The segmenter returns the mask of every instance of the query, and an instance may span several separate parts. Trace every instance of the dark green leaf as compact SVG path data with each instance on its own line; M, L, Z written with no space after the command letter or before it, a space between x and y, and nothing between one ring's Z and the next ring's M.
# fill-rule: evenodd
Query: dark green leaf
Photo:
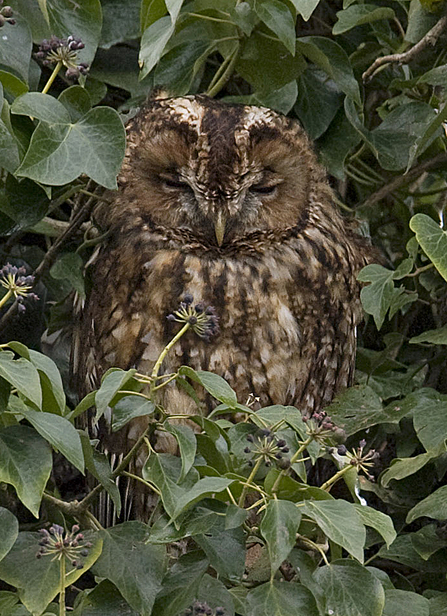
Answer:
M165 567L165 547L147 544L148 532L148 527L143 523L136 521L130 521L102 531L103 545L102 553L93 568L94 574L107 579L113 582L127 602L142 616L150 616L156 596L160 590Z
M156 84L163 84L172 94L181 95L188 93L192 82L197 72L207 57L213 50L208 41L194 40L176 46L162 57L154 73L154 80Z
M203 550L209 559L211 565L216 571L218 575L235 583L241 582L245 567L246 552L245 545L245 537L243 529L241 527L221 531L212 529L206 534L194 536L195 541Z
M394 541L397 535L391 517L370 507L354 503L354 507L361 519L364 525L374 528L383 538L385 540L387 547Z
M26 83L11 73L6 71L0 70L0 82L5 90L13 96L16 97L21 95L28 91L28 87Z
M72 122L76 122L82 118L91 108L92 105L89 93L85 88L77 85L74 85L64 90L59 96L58 100L65 108L69 113ZM48 118L42 118L47 121L48 121Z
M0 563L0 578L10 584L18 588L22 602L31 613L40 615L60 591L60 568L59 561L53 559L50 554L37 559L36 554L39 549L40 533L22 532L8 554ZM96 560L101 552L102 540L93 534L86 532L84 537L93 544L88 550L88 556L82 557L83 569L72 568L71 562L66 561L67 573L65 581L66 587L74 583Z
M366 4L360 5L351 6L341 11L336 12L338 20L333 28L333 35L339 35L357 26L383 19L394 19L395 14L392 8L385 7L381 7L371 4Z
M433 519L442 520L447 519L447 486L442 486L420 502L414 507L409 512L406 520L409 524L420 517L428 517Z
M295 55L296 42L295 27L295 22L289 9L286 4L277 0L257 0L254 5L254 10L259 18L268 28L274 32L292 55Z
M95 420L96 421L106 412L107 408L115 396L133 377L136 371L135 369L124 371L120 369L112 369L105 374L100 387L96 394L95 399L97 410Z
M360 142L361 138L359 134L347 119L343 109L340 109L336 115L334 120L331 124L318 143L321 158L330 173L339 179L344 179L345 175L345 171L344 164L347 156L354 147Z
M359 87L354 75L349 59L344 49L336 42L328 38L315 36L313 37L301 37L297 39L297 50L302 52L306 57L325 72L339 87L349 98L359 104L361 100L360 95Z
M0 560L2 560L8 553L17 539L19 526L17 518L8 510L0 506Z
M175 518L187 509L200 500L207 497L211 497L213 494L221 492L234 482L234 480L221 477L206 477L201 479L189 490L178 498L172 517Z
M148 75L160 59L166 46L174 31L175 27L170 16L166 16L159 19L144 30L141 43L139 58L139 65L141 70L140 79L142 79Z
M447 344L447 326L444 326L437 329L432 330L428 330L421 334L410 339L409 342L413 344L426 343L442 345Z
M326 501L314 501L316 502L305 501L300 510L302 514L307 515L312 518L331 541L343 547L353 556L359 561L363 563L363 552L366 536L366 532L364 526L360 517L353 505L343 500L330 500Z
M335 616L382 616L385 599L384 591L380 582L370 571L351 560L337 560L330 565L318 568L313 575L324 593L325 607L325 613Z
M24 19L18 19L13 26L8 22L2 27L0 41L0 66L18 76L26 83L28 82L29 67L32 49L32 41L30 29Z
M240 2L231 11L231 16L234 22L242 31L246 36L250 36L256 24L257 20L255 13L248 2Z
M124 153L125 143L124 127L116 111L108 107L96 107L88 112L81 120L73 124L59 124L55 125L41 122L33 133L29 148L17 174L45 184L54 185L61 185L71 182L84 172L99 184L109 188L116 188L116 176L120 168Z
M305 586L293 582L281 583L277 581L273 581L268 583L260 585L249 592L246 599L246 603L247 607L246 616L318 616L319 612L312 594Z
M153 23L165 15L167 11L166 5L164 0L142 0L140 7L140 17L141 31L143 32Z
M162 588L158 595L153 610L153 614L159 614L165 616L176 616L191 605L197 596L199 585L209 565L208 559L204 556L203 552L195 551L181 556L174 564L163 580Z
M287 557L294 546L296 542L296 536L301 519L301 513L294 503L286 500L272 499L268 504L263 515L260 526L260 530L266 542L269 554L272 572L272 576Z
M225 530L229 529L236 528L242 525L245 521L247 519L248 513L246 510L241 508L233 504L228 505L228 506L225 518Z
M205 574L201 581L197 595L197 601L207 602L210 607L214 609L218 607L223 607L225 610L225 616L234 616L235 614L233 597L221 581L207 574Z
M338 110L342 103L343 97L335 82L331 79L320 69L315 69L310 67L298 78L298 97L295 105L294 110L311 139L315 139L321 136L327 129L334 118ZM319 100L321 104L315 107L315 100Z
M0 481L13 485L19 498L35 517L38 517L41 498L52 469L52 459L51 450L46 441L39 436L31 427L20 425L15 425L0 430Z
M98 481L102 486L114 504L116 516L119 516L121 511L121 495L106 455L93 449L88 436L85 432L80 431L80 435L85 463L86 468ZM103 497L101 494L100 499Z
M385 589L385 605L381 616L428 616L432 613L430 609L430 603L428 599L414 592L396 589Z
M397 458L393 460L388 468L381 474L381 483L384 487L388 486L391 480L400 480L416 473L435 457L435 454L424 453L410 458Z
M447 438L447 395L441 394L429 388L424 388L411 394L398 404L410 413L412 413L415 430L419 439L427 451L436 452L440 449L444 450L445 442Z
M114 585L108 579L101 582L83 597L80 611L74 609L73 616L138 616L138 613L132 609L122 596Z
M4 122L0 118L0 166L2 167L11 173L14 173L20 163L18 146L16 141Z
M178 443L180 456L182 464L182 470L178 481L181 483L185 478L194 463L197 447L196 437L192 429L186 425L167 424L166 427L167 431L175 437Z
M112 419L112 431L115 432L119 430L134 418L151 415L155 410L155 404L146 398L138 395L126 395L114 405Z
M140 31L139 22L140 10L140 6L146 3L139 0L128 0L124 3L120 0L102 0L101 3L103 14L103 21L100 44L101 48L108 48L115 44L138 38ZM164 4L162 0L159 3Z
M301 54L297 52L294 57L286 51L282 43L263 37L255 31L246 42L243 51L236 64L236 71L253 86L254 90L258 92L268 92L279 89L298 77L306 69L306 63ZM278 58L281 58L281 70L278 72Z
M63 104L50 95L37 92L28 92L15 99L11 107L11 113L19 115L28 115L38 120L42 120L50 124L66 124L70 122L70 115Z
M38 372L33 364L24 358L14 359L14 353L3 350L0 353L0 375L22 394L35 404L40 408L42 403L42 395L39 376Z
M40 435L52 445L55 449L59 451L78 469L82 472L84 471L84 458L79 434L72 424L65 418L52 413L40 412L29 409L21 412L24 416Z
M85 297L84 281L83 276L83 260L79 254L72 252L70 253L66 253L59 258L50 270L50 273L53 278L57 280L64 280L69 282L82 299Z
M231 407L237 403L236 395L234 391L226 381L220 376L210 372L204 371L196 371L186 366L182 366L179 370L179 374L189 377L192 380L200 384L215 398Z

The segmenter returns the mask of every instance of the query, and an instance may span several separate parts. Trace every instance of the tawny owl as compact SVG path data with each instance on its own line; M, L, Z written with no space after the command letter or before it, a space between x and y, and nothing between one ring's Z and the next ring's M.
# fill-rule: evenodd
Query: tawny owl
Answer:
M173 373L183 364L217 373L229 381L243 404L251 393L263 404L294 405L307 416L326 406L337 392L351 383L354 367L357 325L362 317L356 275L366 261L366 244L336 210L328 181L300 124L267 108L224 104L203 96L152 99L128 124L128 147L116 192L111 195L112 204L99 206L96 216L101 227L110 233L92 265L92 289L84 310L75 358L76 381L82 393L98 387L103 373L110 367L135 368L149 374L163 347L179 328L167 318L187 293L207 305L215 306L221 331L209 341L200 340L191 330L181 339L162 365L162 372ZM164 389L163 404L170 413L196 412L195 402L173 384ZM113 447L121 450L132 445L142 426L135 424L116 436Z

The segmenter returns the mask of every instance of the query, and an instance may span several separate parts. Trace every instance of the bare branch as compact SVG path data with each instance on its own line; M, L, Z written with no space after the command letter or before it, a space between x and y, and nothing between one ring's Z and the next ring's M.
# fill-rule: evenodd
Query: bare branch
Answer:
M384 56L376 59L370 67L363 73L362 78L364 82L365 82L371 79L381 66L390 63L406 64L416 57L419 53L429 45L434 46L447 25L447 15L444 15L426 34L421 40L407 51L403 53Z

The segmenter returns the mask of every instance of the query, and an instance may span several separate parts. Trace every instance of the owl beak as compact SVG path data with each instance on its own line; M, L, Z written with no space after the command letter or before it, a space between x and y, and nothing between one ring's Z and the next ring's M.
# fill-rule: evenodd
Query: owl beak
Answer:
M219 210L216 218L214 226L215 230L215 234L219 248L222 245L225 233L226 221L227 219L224 213L220 210Z

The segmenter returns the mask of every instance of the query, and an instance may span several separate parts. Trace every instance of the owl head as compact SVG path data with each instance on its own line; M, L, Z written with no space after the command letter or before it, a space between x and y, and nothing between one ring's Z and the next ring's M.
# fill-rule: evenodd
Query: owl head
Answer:
M119 179L120 195L115 214L116 219L140 217L141 222L192 233L206 246L220 248L256 233L290 229L299 223L322 180L328 191L323 172L317 163L308 139L298 123L269 109L252 106L224 104L204 96L185 96L173 98L157 98L150 101L129 123L127 152Z

